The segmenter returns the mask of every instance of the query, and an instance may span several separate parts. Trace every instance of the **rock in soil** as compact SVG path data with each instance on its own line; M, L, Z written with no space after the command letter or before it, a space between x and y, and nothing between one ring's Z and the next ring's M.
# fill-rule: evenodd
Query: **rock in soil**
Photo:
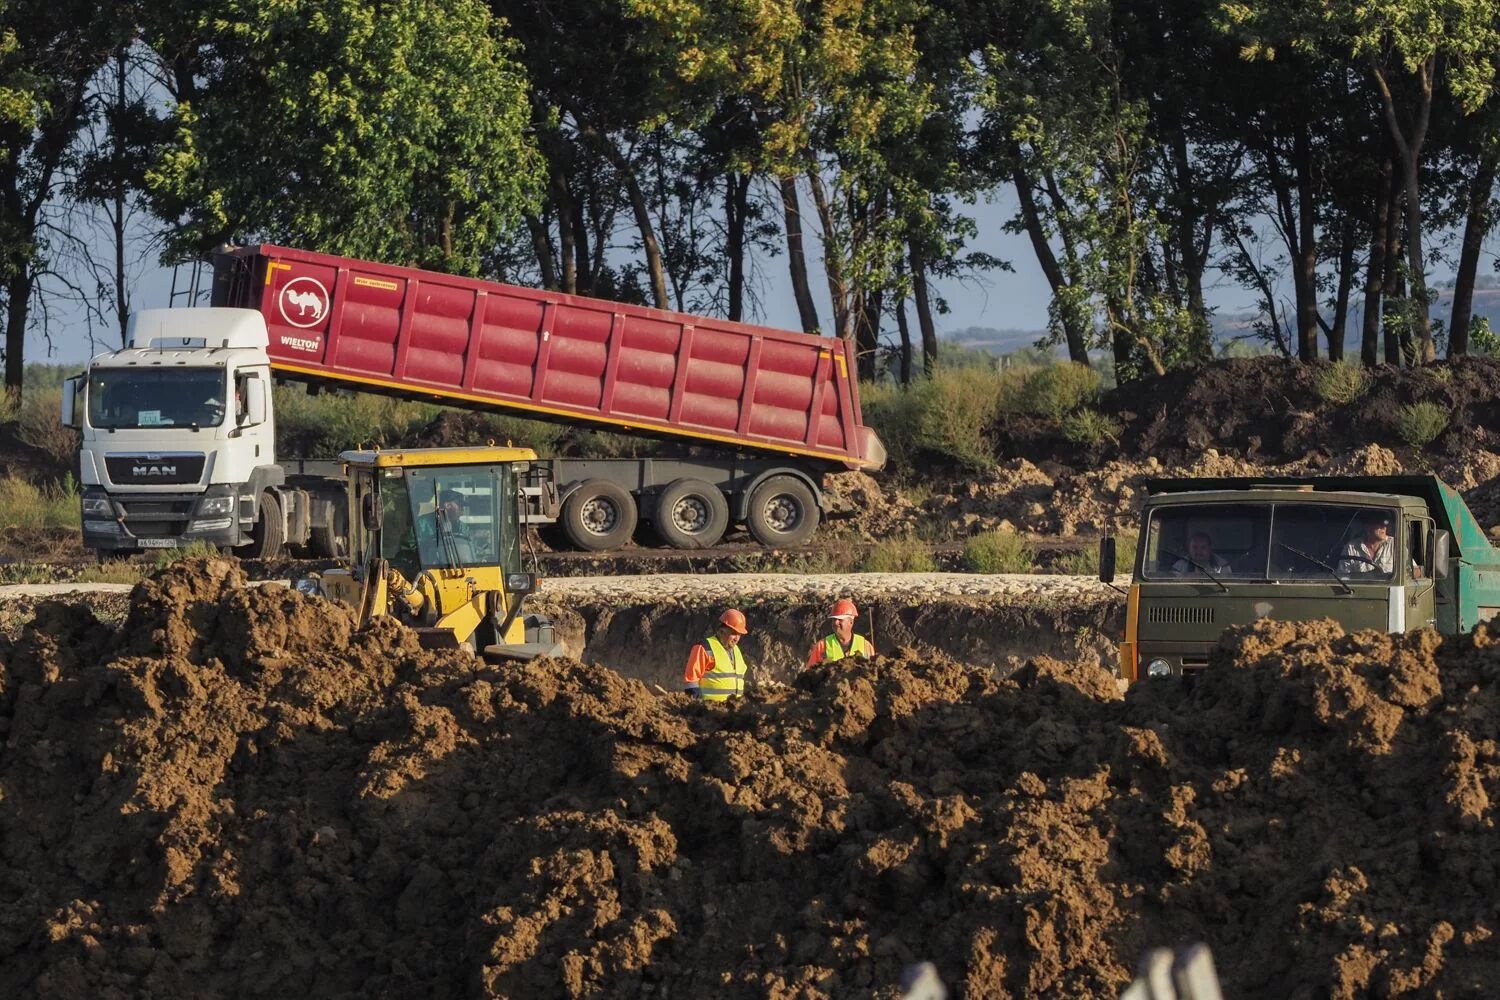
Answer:
M17 640L0 642L0 995L53 997L462 996L487 997L892 997L903 967L927 959L963 997L1115 996L1146 946L1208 941L1230 997L1478 995L1500 977L1494 938L1500 863L1493 799L1500 787L1500 645L1486 627L1469 637L1344 635L1333 624L1265 624L1229 633L1197 684L1144 684L1122 697L1105 670L1039 658L1008 677L934 656L831 665L723 707L659 694L605 667L558 660L501 669L423 650L395 623L359 632L349 609L277 588L246 589L237 568L201 564L176 566L136 589L123 626L103 626L85 609L44 602Z

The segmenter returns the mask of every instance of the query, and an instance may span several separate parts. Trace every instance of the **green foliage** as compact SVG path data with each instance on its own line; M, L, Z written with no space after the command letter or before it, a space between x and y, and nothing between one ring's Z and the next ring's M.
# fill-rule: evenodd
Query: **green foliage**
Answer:
M1057 567L1060 572L1073 575L1097 577L1100 569L1099 554L1097 544L1076 550L1065 555L1058 560ZM1116 535L1116 576L1128 576L1132 572L1136 557L1139 539L1137 534L1123 532Z
M18 420L21 410L21 393L19 388L11 388L7 389L0 389L0 424L8 424Z
M1029 573L1034 565L1035 551L1033 546L1013 531L993 530L969 537L965 543L963 553L964 566L971 572L991 574L1006 573L1018 574Z
M876 384L862 387L862 402L866 420L876 430L887 447L894 465L910 469L924 454L965 468L981 469L993 466L994 456L988 435L999 416L1006 380L990 369L968 368L953 371L938 369L931 378L918 379L909 387Z
M1099 393L1100 381L1098 374L1089 367L1072 363L1061 363L1035 369L1025 376L1016 404L1018 411L1045 418L1054 424L1061 425L1064 417L1096 401Z
M1064 439L1076 445L1087 447L1096 447L1107 441L1117 441L1120 430L1118 423L1111 417L1092 409L1079 409L1065 415L1059 423L1059 430Z
M860 571L885 573L934 572L936 568L929 546L919 538L910 535L889 538L876 543L866 555L860 566Z
M62 485L39 485L13 475L0 478L0 529L15 529L23 531L34 531L52 528L69 528L81 530L81 510L75 486L70 476Z
M1369 377L1365 368L1357 364L1347 363L1327 365L1317 373L1314 384L1316 392L1320 399L1333 405L1344 406L1352 403L1364 395L1369 385Z
M1435 440L1446 429L1448 422L1448 413L1440 404L1429 401L1422 401L1402 406L1398 412L1397 423L1398 434L1403 441L1414 447L1423 447Z
M157 550L153 560L153 569L160 570L176 563L191 559L210 558L220 558L220 553L214 545L199 541L194 541L187 545L174 548Z
M345 0L260 3L247 0L207 0L186 16L174 5L148 6L145 39L159 54L195 66L202 75L161 125L172 138L160 147L144 177L156 212L167 219L183 220L172 235L169 250L191 255L228 238L263 237L326 251L476 274L483 254L516 225L539 191L540 162L531 133L526 79L503 25L480 0Z
M1471 318L1469 342L1471 352L1477 355L1486 356L1500 356L1500 338L1493 330L1487 316L1480 315Z
M70 462L79 446L79 436L77 431L61 424L60 415L62 392L57 388L32 388L27 390L22 400L18 416L18 437L25 443L49 455Z
M428 424L442 409L434 404L416 403L365 393L308 395L301 386L279 386L273 392L279 451L287 457L331 458L343 450L368 446L388 447L412 444L417 432Z

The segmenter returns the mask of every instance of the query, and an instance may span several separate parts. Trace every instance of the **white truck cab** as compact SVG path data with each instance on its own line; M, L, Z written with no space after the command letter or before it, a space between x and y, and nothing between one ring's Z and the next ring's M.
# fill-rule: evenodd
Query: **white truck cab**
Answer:
M255 557L274 558L284 542L305 542L314 526L332 527L333 515L327 504L343 502L336 482L311 490L289 487L287 471L276 462L267 327L258 311L234 308L146 309L130 317L127 348L94 356L85 374L65 382L61 419L81 432L80 466L84 544L103 555L201 542ZM334 476L337 465L322 471Z

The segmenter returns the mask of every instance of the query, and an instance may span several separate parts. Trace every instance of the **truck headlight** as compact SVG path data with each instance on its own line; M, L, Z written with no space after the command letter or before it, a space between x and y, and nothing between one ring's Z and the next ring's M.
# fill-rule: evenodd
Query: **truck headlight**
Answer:
M95 516L111 517L113 513L109 499L104 496L83 496L82 501L82 513L84 517Z
M1171 668L1169 663L1163 659L1158 658L1150 661L1147 668L1147 673L1148 677L1167 677L1171 675Z
M120 524L113 520L87 520L82 521L83 532L92 534L118 536L124 533Z
M226 515L234 513L236 500L235 496L226 495L200 498L197 510L198 515L202 516L217 515Z
M234 522L233 518L227 517L217 518L193 521L190 530L203 532L225 530L231 527Z

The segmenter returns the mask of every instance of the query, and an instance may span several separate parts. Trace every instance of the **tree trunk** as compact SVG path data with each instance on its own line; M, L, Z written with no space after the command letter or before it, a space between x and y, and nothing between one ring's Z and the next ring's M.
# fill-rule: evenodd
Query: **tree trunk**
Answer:
M726 250L729 260L727 299L728 320L740 321L743 316L745 273L745 237L750 181L750 176L732 171L726 178L727 188L725 203L726 229Z
M590 264L589 242L588 229L583 208L582 199L574 197L571 201L571 209L570 216L574 238L573 243L574 268L577 287L587 294L594 294L596 290L596 282Z
M896 304L895 315L900 343L899 377L902 386L910 386L912 376L913 348L906 310L906 302L904 297Z
M827 189L819 172L815 168L809 170L807 174L823 234L823 260L835 322L836 334L846 340L853 342L855 314L850 304L851 292L844 274L843 263L837 243L831 205Z
M872 382L876 376L876 364L879 348L879 341L883 304L883 292L878 289L866 294L860 312L856 335L857 365L860 378Z
M659 309L670 309L670 301L667 292L665 270L660 248L651 218L648 203L633 169L624 156L616 151L614 155L616 168L624 179L628 197L643 244L654 304Z
M126 160L124 115L126 110L127 92L126 86L128 71L126 50L122 47L116 54L115 65L116 80L114 135L114 209L112 223L115 262L114 275L117 319L122 348L127 345L128 320L130 305L125 265L126 247Z
M1341 230L1337 285L1332 325L1326 331L1328 346L1328 356L1331 361L1339 362L1344 359L1345 340L1350 296L1353 283L1354 257L1356 235L1353 215L1346 215Z
M1476 274L1483 243L1492 225L1491 201L1497 168L1497 156L1493 151L1483 154L1470 187L1461 255L1456 278L1449 337L1449 357L1455 357L1467 355Z
M910 250L913 292L922 342L923 366L924 374L930 376L934 373L938 359L938 343L930 303L924 262L917 248L913 245Z
M1054 309L1063 328L1070 361L1089 366L1087 336L1077 309L1066 294L1068 283L1048 241L1029 178L1021 168L1019 147L1013 147L1012 180L1017 192L1022 218L1035 255L1052 290Z
M783 207L791 282L803 331L807 333L819 333L819 320L809 285L801 220L800 206L795 177L789 175L778 178Z
M24 369L25 341L35 277L29 262L22 262L6 285L5 388L19 392L22 388Z
M573 198L566 181L560 174L554 173L552 187L558 225L560 249L559 260L561 271L561 290L568 294L577 294L579 290L577 278L576 257L576 241L573 225L575 216L573 210Z
M537 260L543 286L549 290L558 290L556 264L552 249L547 225L533 213L527 212L523 217L531 236L533 252Z
M1397 206L1392 207L1390 223L1391 238L1386 247L1387 266L1382 295L1382 307L1384 350L1386 363L1399 366L1403 363L1402 339L1410 334L1402 331L1406 321L1403 316L1405 283L1401 270L1396 264L1401 254L1401 234Z
M1417 69L1418 91L1413 121L1405 129L1398 116L1393 95L1382 69L1375 65L1374 71L1389 131L1397 151L1402 173L1402 187L1405 199L1406 231L1405 237L1411 293L1408 312L1414 324L1420 363L1427 363L1436 359L1427 298L1422 231L1423 225L1420 184L1420 161L1431 112L1434 77L1437 71L1436 56L1430 56Z
M1203 186L1199 178L1195 177L1189 156L1186 130L1179 119L1172 124L1172 159L1181 204L1177 210L1176 240L1187 292L1187 305L1192 324L1191 357L1205 361L1212 357L1212 331L1203 290L1203 275L1207 262L1207 247L1200 253L1197 242L1200 221L1194 195Z
M1380 350L1382 290L1385 282L1386 252L1390 237L1390 208L1393 165L1388 155L1383 162L1376 186L1371 223L1371 235L1365 284L1362 324L1361 359L1365 366L1375 366L1379 361Z
M1317 290L1316 196L1308 126L1301 124L1296 129L1294 140L1294 154L1297 183L1297 223L1298 235L1294 276L1298 314L1298 358L1306 363L1318 358L1319 309Z

